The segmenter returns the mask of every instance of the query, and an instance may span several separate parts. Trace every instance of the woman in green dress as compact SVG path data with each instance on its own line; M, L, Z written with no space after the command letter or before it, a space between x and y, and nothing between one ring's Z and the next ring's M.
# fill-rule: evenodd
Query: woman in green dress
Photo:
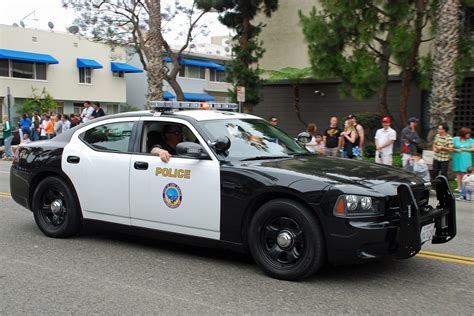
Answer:
M452 156L452 166L453 170L456 174L457 182L457 187L456 191L461 191L462 179L467 170L472 164L472 154L474 151L474 139L471 138L471 130L467 128L461 128L458 132L458 136L453 138L454 146L454 150Z

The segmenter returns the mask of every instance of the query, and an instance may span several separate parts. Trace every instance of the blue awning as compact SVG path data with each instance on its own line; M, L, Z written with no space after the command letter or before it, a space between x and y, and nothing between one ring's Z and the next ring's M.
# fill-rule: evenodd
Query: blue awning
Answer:
M180 64L197 66L210 68L218 70L224 70L224 66L208 61L204 61L191 59L182 58L180 61Z
M205 93L184 93L184 96L187 101L214 101L215 99L216 98L212 96Z
M7 59L25 61L41 63L52 64L57 64L60 62L59 61L50 55L44 54L35 53L20 51L10 50L4 49L0 49L0 59Z
M80 68L89 68L98 69L103 68L103 66L94 60L90 59L87 59L77 58L77 67Z
M168 91L164 91L163 94L163 98L166 99L175 99L176 97L176 96L172 94L172 93Z
M116 72L133 73L140 73L144 71L131 65L124 63L115 62L111 62L111 70L114 72L118 71Z
M164 62L171 62L172 61L171 57L166 56L165 58L164 56Z

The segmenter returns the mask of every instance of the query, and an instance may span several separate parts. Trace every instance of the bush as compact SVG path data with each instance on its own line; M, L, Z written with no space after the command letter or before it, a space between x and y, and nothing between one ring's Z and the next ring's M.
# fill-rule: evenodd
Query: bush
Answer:
M382 114L375 112L363 112L361 113L355 114L357 118L358 123L362 125L364 128L365 135L366 139L373 139L377 130L377 129L381 128L381 126Z
M364 146L363 153L365 157L370 158L375 158L376 146L373 144L368 144Z
M41 115L41 113L49 113L57 108L57 104L52 96L44 88L41 93L42 94L37 94L37 89L32 87L32 98L25 100L21 105L17 105L17 114L21 117L22 113L27 113L30 115L36 111Z

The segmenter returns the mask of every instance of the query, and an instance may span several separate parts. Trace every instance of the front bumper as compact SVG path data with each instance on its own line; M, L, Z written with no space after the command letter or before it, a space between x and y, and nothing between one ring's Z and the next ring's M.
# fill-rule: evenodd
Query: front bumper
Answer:
M420 251L422 244L420 234L423 226L434 223L435 233L431 241L434 244L449 242L456 234L456 219L455 200L446 177L440 176L431 183L435 189L438 202L436 207L432 207L427 204L419 205L411 188L405 184L401 184L397 190L399 205L398 210L394 216L368 220L346 219L338 225L341 229L332 232L327 235L328 253L328 258L331 263L336 264L356 263L387 256L393 256L397 258L408 258L414 256Z

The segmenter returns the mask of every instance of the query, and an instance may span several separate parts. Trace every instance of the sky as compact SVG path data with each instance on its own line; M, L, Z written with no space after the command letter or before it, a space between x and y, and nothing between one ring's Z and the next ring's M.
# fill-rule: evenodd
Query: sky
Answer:
M66 32L66 28L72 25L75 17L75 12L71 9L63 9L61 0L0 0L0 24L12 25L14 23L18 24L22 18L27 28L33 28L49 30L48 26L48 22L53 22L55 31ZM216 13L209 13L204 16L203 20L209 27L210 32L206 38L202 37L197 40L200 42L210 42L209 36L214 36L229 35L229 30L218 22ZM173 44L177 44L176 38L179 38L178 33L169 35L169 41ZM173 4L175 0L162 0L162 6L167 3ZM184 3L192 3L192 0L180 0Z

